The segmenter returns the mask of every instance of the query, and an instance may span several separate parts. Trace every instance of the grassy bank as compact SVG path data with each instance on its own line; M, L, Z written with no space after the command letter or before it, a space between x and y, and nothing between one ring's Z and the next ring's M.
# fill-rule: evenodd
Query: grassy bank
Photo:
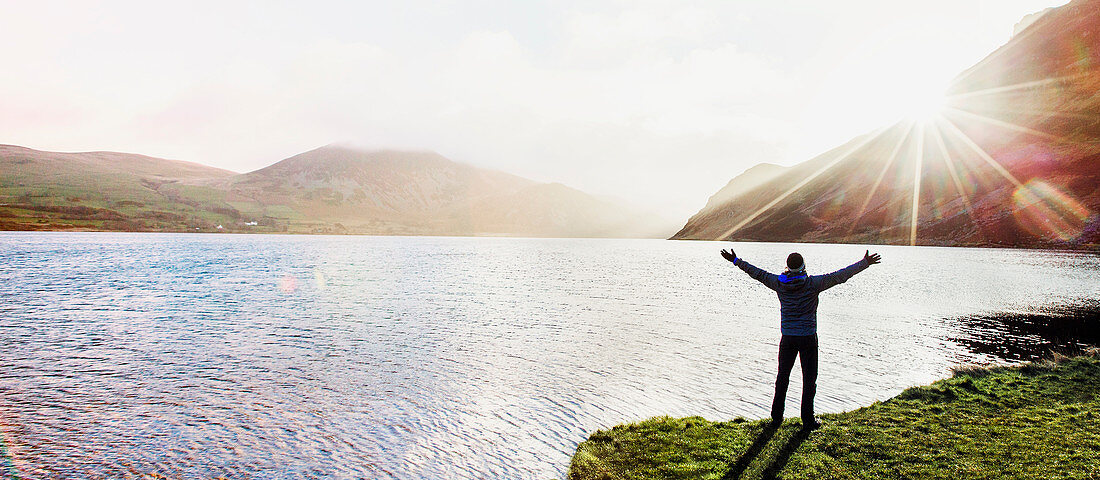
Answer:
M907 390L891 399L849 412L820 416L825 426L811 433L802 432L798 419L789 419L778 429L768 428L765 420L713 422L700 418L656 418L597 432L578 446L569 468L569 480L609 479L864 478L967 478L1100 479L1100 357L1094 352L1089 355L990 369L959 369L952 378Z

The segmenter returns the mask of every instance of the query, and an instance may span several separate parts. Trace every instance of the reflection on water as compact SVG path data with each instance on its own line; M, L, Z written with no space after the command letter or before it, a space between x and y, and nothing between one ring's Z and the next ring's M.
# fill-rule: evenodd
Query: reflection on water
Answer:
M601 240L132 234L0 233L0 448L3 464L27 478L118 478L150 473L175 478L561 478L576 444L596 429L658 415L699 415L712 419L766 416L770 405L779 333L776 295L718 257L718 250L730 244L644 240ZM1075 253L917 247L878 247L884 262L822 295L820 310L821 365L817 405L825 413L851 409L944 376L953 365L997 360L972 345L995 334L1032 342L1033 332L960 319L1001 311L1039 311L1100 298L1100 259ZM812 274L841 268L862 257L863 247L844 245L735 244L737 253L758 266L778 270L791 249L803 253ZM797 404L800 370L795 369L788 404Z
M1088 348L1100 346L1100 299L1085 300L1081 305L1057 307L1037 312L1006 312L995 314L983 314L954 319L962 325L962 334L952 340L964 345L972 352L998 359L1016 361L1030 361L1049 357L1054 353L1069 355L1079 354Z

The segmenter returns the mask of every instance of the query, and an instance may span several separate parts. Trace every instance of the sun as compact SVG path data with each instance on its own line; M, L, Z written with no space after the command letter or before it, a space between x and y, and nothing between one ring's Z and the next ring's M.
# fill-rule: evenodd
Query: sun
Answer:
M904 95L901 99L904 114L906 119L919 122L931 122L941 115L948 106L948 98L943 87L936 88L918 89L910 93Z

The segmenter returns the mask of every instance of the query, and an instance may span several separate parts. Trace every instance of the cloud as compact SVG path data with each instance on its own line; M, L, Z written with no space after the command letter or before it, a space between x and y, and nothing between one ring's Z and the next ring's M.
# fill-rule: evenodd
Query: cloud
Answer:
M600 66L612 64L648 63L656 56L661 57L670 50L705 41L719 26L713 15L701 8L674 2L639 2L631 4L629 8L617 8L610 11L582 11L571 14L565 22L566 38L562 54L566 62L574 65L589 66Z

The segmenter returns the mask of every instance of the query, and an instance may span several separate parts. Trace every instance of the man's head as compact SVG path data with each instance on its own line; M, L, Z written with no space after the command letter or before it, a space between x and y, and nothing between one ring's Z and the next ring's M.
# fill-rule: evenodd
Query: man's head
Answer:
M805 267L804 260L802 256L796 252L790 254L787 259L786 262L788 270L793 271L791 272L803 271Z

